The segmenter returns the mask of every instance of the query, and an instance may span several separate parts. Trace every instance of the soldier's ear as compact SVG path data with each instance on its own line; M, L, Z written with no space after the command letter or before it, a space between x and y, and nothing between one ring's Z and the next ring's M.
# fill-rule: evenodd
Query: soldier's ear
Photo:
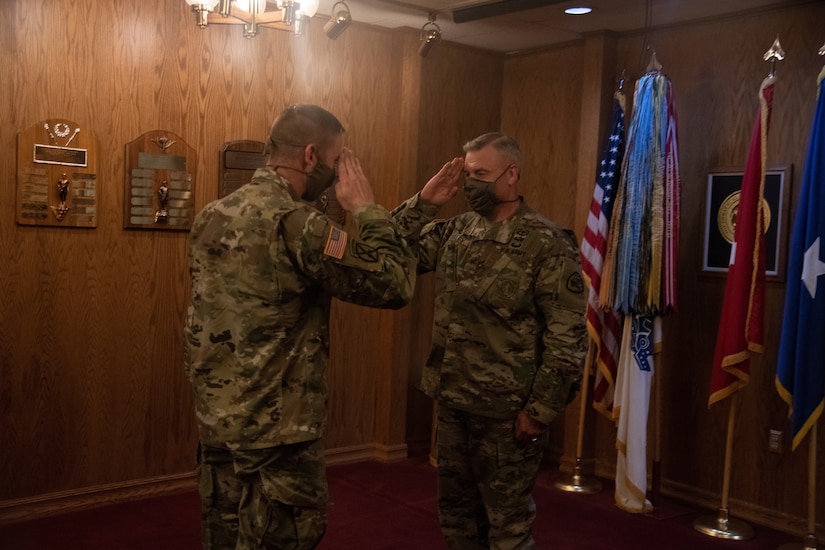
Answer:
M304 156L303 161L305 165L311 165L317 158L317 147L313 144L307 144L304 149Z

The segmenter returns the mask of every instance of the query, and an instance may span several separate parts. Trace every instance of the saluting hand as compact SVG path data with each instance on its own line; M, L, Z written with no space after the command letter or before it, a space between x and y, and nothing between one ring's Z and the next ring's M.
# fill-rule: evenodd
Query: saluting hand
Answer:
M458 183L464 168L464 161L462 157L456 157L444 165L425 185L420 194L421 199L439 206L443 205L456 195L459 187Z
M345 210L351 212L359 207L374 203L374 195L373 190L361 167L359 160L350 149L344 148L338 161L338 179L335 189L336 198Z

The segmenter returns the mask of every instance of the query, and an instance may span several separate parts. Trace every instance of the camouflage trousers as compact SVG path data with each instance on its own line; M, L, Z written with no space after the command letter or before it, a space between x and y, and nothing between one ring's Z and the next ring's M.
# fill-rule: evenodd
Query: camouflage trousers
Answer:
M436 437L439 519L443 534L450 550L524 550L537 548L530 529L536 514L532 493L543 455L546 437L530 443L516 442L514 435L514 420L492 419L451 409L439 403Z
M256 450L232 451L200 444L198 471L198 478L202 507L202 542L204 550L307 550L317 547L326 529L326 512L329 500L325 471L324 451L321 439L301 443Z

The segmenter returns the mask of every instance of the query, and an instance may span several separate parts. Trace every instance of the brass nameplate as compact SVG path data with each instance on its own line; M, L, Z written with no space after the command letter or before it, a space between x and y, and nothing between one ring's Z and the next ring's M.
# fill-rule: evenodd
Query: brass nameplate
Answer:
M186 171L186 157L173 155L157 154L141 152L138 155L138 167L153 170L167 170Z
M69 166L86 167L88 164L88 151L85 149L62 147L39 144L34 144L34 151L33 158L34 162L48 164L57 164Z

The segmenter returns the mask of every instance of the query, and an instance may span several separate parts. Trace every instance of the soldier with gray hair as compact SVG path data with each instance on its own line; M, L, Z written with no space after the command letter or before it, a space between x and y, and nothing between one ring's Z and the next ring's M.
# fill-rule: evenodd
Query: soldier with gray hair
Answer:
M334 115L315 105L292 105L275 119L269 138L267 166L256 171L250 183L208 205L197 215L189 239L191 298L185 329L185 367L194 391L200 440L198 478L202 504L202 537L204 549L248 548L313 549L325 533L328 496L322 439L326 427L327 403L325 371L328 360L330 298L367 306L399 309L410 301L415 285L415 258L390 218L389 212L374 202L373 191L355 155L343 146L343 127ZM349 234L303 200L312 202L335 181L337 168L336 198L354 219L358 232Z
M438 414L436 431L439 519L443 535L450 549L528 550L537 547L530 531L536 511L531 493L542 461L548 424L571 402L579 389L586 347L585 296L577 243L573 233L544 218L527 206L518 191L521 169L521 153L517 141L501 133L487 133L464 145L465 157L451 160L444 168L465 170L464 192L472 210L447 220L433 221L438 209L458 192L457 183L448 188L435 177L417 194L392 213L417 255L419 273L436 271L433 347L422 373L422 391L437 401Z

